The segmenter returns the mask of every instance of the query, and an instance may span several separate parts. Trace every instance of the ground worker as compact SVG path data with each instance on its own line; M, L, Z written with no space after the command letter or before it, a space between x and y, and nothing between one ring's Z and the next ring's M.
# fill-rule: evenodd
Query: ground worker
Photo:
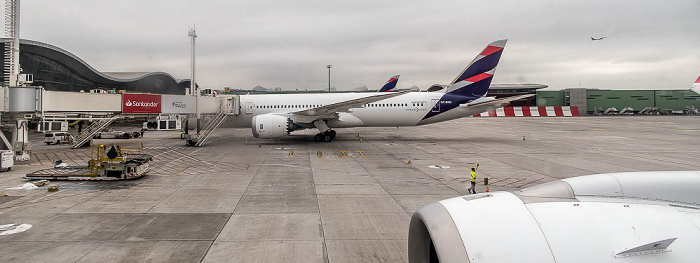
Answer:
M479 166L479 164L477 161L476 166L477 167L471 168L470 174L470 178L471 186L468 190L470 193L474 194L476 193L475 189L476 181L476 170Z
M143 139L143 137L145 130L142 128L140 131L140 135Z

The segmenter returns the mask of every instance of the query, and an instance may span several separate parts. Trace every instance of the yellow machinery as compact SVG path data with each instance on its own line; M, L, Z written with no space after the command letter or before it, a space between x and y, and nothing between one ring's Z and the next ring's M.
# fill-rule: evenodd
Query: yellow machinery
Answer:
M91 146L91 158L88 162L88 166L71 166L58 164L53 168L45 169L26 174L24 178L29 179L68 180L121 180L139 178L146 174L150 170L149 163L152 159L151 155L140 153L143 147L140 142L118 142L118 143L95 145Z

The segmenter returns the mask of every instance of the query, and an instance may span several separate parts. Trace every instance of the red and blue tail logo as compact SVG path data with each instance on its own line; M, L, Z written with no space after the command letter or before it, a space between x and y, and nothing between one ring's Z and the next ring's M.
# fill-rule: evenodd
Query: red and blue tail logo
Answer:
M448 88L447 93L478 98L484 96L488 90L497 65L501 56L507 40L499 40L491 43L460 73L458 77L453 80Z
M691 90L699 94L700 94L700 78L699 76L691 87Z
M380 92L388 92L395 88L399 79L400 75L394 75L396 76L392 76L387 82L379 91Z
M455 108L461 104L466 103L486 95L490 86L497 65L499 61L507 41L505 39L491 42L450 84L444 95L437 102L435 107L422 118L426 119Z

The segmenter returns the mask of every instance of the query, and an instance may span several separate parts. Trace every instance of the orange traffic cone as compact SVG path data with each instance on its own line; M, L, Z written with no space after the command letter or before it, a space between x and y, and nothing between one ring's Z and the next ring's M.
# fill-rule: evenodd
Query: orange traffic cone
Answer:
M489 186L487 183L485 192L491 192L489 190Z

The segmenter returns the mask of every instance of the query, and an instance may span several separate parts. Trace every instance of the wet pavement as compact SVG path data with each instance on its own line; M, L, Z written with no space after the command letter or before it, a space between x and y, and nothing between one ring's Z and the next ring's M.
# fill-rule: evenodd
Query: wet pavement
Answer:
M85 164L90 157L90 148L72 149L67 145L43 145L39 134L31 134L36 140L31 161L17 165L9 172L0 173L0 204L0 224L33 224L32 228L24 232L0 237L0 262L101 262L105 261L194 262L402 262L407 260L407 235L410 216L420 207L439 200L467 194L468 169L479 163L477 192L484 192L483 177L489 177L491 191L518 189L563 178L596 173L673 170L700 170L697 157L700 153L700 118L684 116L617 116L612 117L532 118L469 118L420 127L339 129L337 138L331 143L313 142L314 131L308 130L282 140L260 140L253 138L249 129L220 128L202 148L186 147L178 132L149 131L144 138L129 140L144 143L144 152L154 156L151 173L141 179L115 182L57 181L49 185L59 185L59 192L48 192L45 185L36 190L7 190L27 183L20 177L27 172L49 167L58 159L70 164Z

